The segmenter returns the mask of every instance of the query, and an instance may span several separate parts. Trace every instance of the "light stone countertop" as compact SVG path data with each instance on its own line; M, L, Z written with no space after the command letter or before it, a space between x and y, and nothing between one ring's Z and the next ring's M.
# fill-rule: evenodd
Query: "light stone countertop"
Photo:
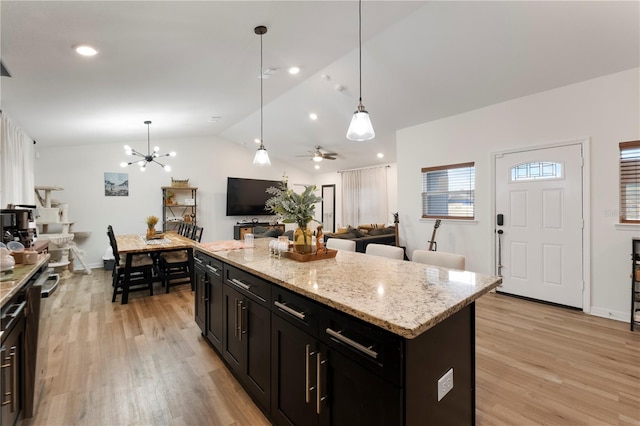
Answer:
M408 261L390 259L358 253L341 251L332 259L304 262L270 256L268 252L268 243L273 239L265 238L255 240L256 248L219 251L208 250L205 243L195 248L227 263L326 305L370 323L408 339L414 338L445 319L496 287L502 282L500 277L427 265Z
M34 264L18 264L13 267L13 272L5 274L3 273L0 279L0 308L2 308L29 280L41 267L44 263L48 262L50 258L50 254L38 254L38 261Z

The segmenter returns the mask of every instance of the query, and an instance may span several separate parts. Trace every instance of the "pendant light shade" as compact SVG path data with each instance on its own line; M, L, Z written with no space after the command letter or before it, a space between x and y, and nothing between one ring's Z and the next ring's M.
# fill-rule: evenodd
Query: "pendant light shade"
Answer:
M151 151L150 144L150 127L151 121L145 121L144 124L146 124L148 128L148 152L146 155L139 152L127 145L125 145L125 154L141 157L143 158L141 160L128 162L123 162L120 164L123 168L135 163L139 165L141 171L145 171L147 163L155 163L161 166L167 172L171 171L171 166L163 164L156 160L160 157L170 156L173 157L177 155L174 151L167 154L159 155L159 147L155 146L153 151Z
M260 35L260 145L253 159L253 165L262 166L270 166L271 164L267 151L263 143L263 58L262 35L267 32L267 27L263 26L254 27L254 33Z
M356 111L355 111L346 135L347 139L355 141L365 141L373 139L376 136L368 113L362 103L362 43L361 38L362 31L361 20L361 0L359 0L359 71L359 103Z

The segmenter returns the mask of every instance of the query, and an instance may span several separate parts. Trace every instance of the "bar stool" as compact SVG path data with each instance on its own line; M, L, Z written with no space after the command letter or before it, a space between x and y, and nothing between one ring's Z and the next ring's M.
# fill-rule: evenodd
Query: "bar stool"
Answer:
M412 261L420 263L444 267L454 269L465 270L465 257L462 255L453 253L427 250L414 250L412 258Z

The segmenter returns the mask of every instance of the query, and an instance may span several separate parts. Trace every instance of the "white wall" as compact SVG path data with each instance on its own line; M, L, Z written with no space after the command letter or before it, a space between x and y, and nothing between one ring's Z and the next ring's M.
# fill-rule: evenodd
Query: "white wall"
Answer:
M125 169L119 166L120 162L127 160L123 147L127 143L140 150L146 150L146 141L125 141L113 144L47 148L36 146L36 186L61 186L65 190L53 192L53 198L69 203L69 219L75 222L72 231L91 231L91 236L85 241L79 241L79 247L86 252L87 262L93 267L103 266L102 257L108 245L106 229L110 223L117 234L144 233L146 229L145 218L150 215L162 216L162 195L161 186L171 186L171 177L178 179L189 179L189 185L199 188L197 193L198 209L198 225L205 227L202 241L226 240L233 239L233 225L242 218L250 221L253 217L226 217L226 185L228 176L248 178L279 180L286 170L290 182L312 182L310 175L273 160L270 167L252 166L253 152L225 140L212 138L174 141L168 140L153 140L153 145L159 145L162 152L177 151L177 156L166 161L172 168L172 172L166 172L159 166L151 164L144 173L134 164ZM105 197L104 192L104 172L126 172L129 176L129 197Z
M467 269L488 273L495 273L492 257L494 231L491 200L492 183L491 152L590 138L591 226L591 313L628 321L630 305L630 266L631 238L640 236L640 227L617 228L619 199L618 142L640 139L640 68L623 72L545 92L401 130L397 134L398 180L398 200L401 216L400 239L408 248L408 252L425 247L433 228L433 221L421 220L421 167L474 161L476 166L476 223L463 223L444 220L437 234L438 250L462 253L467 257Z

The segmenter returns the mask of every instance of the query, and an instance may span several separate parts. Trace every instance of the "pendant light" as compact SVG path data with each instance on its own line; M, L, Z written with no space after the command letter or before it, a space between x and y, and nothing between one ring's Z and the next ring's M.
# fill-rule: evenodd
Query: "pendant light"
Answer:
M155 160L160 157L170 156L172 157L176 156L176 152L171 152L167 154L160 155L158 152L160 147L154 147L154 151L151 153L150 144L150 129L149 127L152 122L150 121L144 121L148 128L148 151L147 156L139 152L127 145L124 146L125 151L126 155L133 155L138 156L143 158L142 160L129 162L123 162L120 164L123 168L135 163L139 165L141 171L146 171L146 164L153 162L160 165L167 172L171 171L171 166L163 164Z
M253 165L264 166L270 166L271 164L267 151L263 143L263 68L263 56L262 37L267 31L267 27L263 26L258 26L254 28L254 33L260 35L260 145L253 159Z
M347 139L355 141L365 141L373 139L376 136L368 113L362 103L362 48L361 9L362 0L359 0L359 78L360 82L359 95L359 102L357 109L354 113L346 135Z

